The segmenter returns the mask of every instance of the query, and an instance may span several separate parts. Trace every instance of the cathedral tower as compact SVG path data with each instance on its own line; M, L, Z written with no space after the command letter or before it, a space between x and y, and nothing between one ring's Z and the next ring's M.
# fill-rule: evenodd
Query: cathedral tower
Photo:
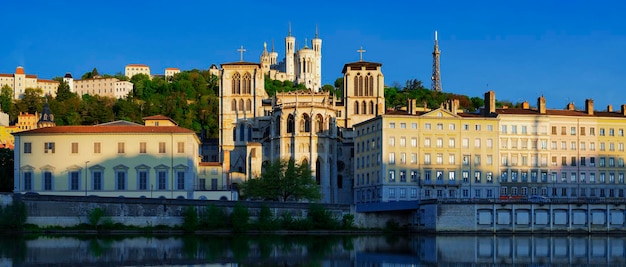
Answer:
M313 38L312 43L312 48L314 52L315 61L314 62L314 75L313 80L315 91L319 91L322 86L322 79L321 75L322 71L321 72L322 64L321 60L322 56L321 49L322 45L322 41L319 37L319 31L316 26L316 31L315 38Z
M286 75L288 80L294 81L295 79L295 37L292 36L291 31L291 25L289 25L289 28L288 35L285 39L285 69Z
M355 124L359 123L379 115L384 114L385 105L384 92L384 77L381 70L382 64L380 63L362 61L362 53L366 51L361 48L357 52L361 53L360 61L351 63L345 64L342 72L344 76L344 90L343 94L345 103L344 104L345 120L342 127L350 128Z

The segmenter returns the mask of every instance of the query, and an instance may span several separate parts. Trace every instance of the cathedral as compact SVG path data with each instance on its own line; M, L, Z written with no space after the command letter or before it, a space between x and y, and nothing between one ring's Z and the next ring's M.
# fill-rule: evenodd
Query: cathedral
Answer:
M342 71L344 82L341 97L334 96L327 92L321 92L321 40L318 35L312 40L313 49L306 47L294 52L295 39L290 33L285 38L286 54L283 62L277 62L277 52L268 52L266 46L261 56L261 63L242 61L222 64L218 71L220 79L219 152L229 184L234 184L252 179L260 175L262 166L274 160L292 158L299 164L305 163L311 166L313 177L322 189L322 203L353 203L353 165L354 143L353 125L371 119L384 112L384 77L381 70L382 64L373 62L359 61L345 64ZM284 80L305 84L308 90L283 93L276 93L275 97L267 94L264 87L264 81L267 77L271 79Z

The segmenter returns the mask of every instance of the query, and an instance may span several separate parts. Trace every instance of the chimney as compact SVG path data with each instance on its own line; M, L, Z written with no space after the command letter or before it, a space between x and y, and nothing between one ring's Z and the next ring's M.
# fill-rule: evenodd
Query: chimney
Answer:
M522 104L522 109L529 109L530 107L528 101L524 101Z
M496 105L495 92L493 91L489 91L484 94L484 105L485 103L484 115L488 115L495 112L496 110Z
M540 96L537 101L537 105L539 113L541 114L545 114L546 112L546 101L544 96Z
M613 110L612 105L608 105L607 108L607 112L613 112Z
M586 99L585 104L585 110L588 115L592 115L594 114L594 110L593 101L592 99Z
M575 106L574 103L571 102L567 104L566 109L566 110L570 110L571 111L575 110Z
M624 104L622 105L621 106L621 114L624 116L626 116L626 105Z
M414 113L415 101L417 100L413 99L409 99L411 98L407 99L407 112L408 114L412 114Z
M460 101L457 99L453 99L452 102L452 112L453 114L457 114L460 104L459 105Z

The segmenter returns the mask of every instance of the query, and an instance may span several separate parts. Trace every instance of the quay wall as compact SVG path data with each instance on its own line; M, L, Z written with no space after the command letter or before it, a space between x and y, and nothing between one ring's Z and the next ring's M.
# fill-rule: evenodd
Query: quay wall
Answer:
M626 233L626 203L487 203L426 203L420 205L414 220L414 229L421 232L444 233Z
M96 208L102 209L105 213L104 217L111 219L113 223L118 223L143 227L161 225L174 226L183 224L183 212L187 207L194 206L201 214L211 205L221 208L229 215L235 204L239 203L248 208L251 220L255 221L263 205L268 207L274 216L278 217L285 213L289 213L294 218L302 218L307 216L310 205L309 203L252 202L246 202L173 199L121 198L52 196L44 195L31 196L25 195L16 195L16 199L20 199L26 205L27 223L37 225L41 227L50 226L72 226L83 223L88 223L88 214ZM336 218L341 219L344 215L353 213L350 205L320 204Z

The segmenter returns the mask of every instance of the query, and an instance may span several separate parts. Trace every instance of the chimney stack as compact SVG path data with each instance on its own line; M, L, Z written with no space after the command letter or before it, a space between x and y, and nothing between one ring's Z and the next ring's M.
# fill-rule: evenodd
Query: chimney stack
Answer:
M484 98L485 109L484 110L484 115L488 115L492 113L495 113L496 109L496 105L495 92L493 91L489 91L485 93Z
M417 101L414 99L409 99L411 98L407 99L407 113L410 114L414 114L415 102Z
M621 114L624 116L626 116L626 104L622 104L624 105L621 105Z
M593 100L591 99L586 99L585 104L585 110L588 115L592 115L594 114L594 110Z
M613 110L612 105L608 105L607 108L607 112L613 112Z
M540 114L545 114L546 112L546 101L544 96L540 96L538 99L537 104L538 110Z
M575 106L574 103L571 102L567 104L566 109L566 110L570 110L571 111L575 110Z
M522 104L522 109L529 109L530 107L528 101L524 101Z

